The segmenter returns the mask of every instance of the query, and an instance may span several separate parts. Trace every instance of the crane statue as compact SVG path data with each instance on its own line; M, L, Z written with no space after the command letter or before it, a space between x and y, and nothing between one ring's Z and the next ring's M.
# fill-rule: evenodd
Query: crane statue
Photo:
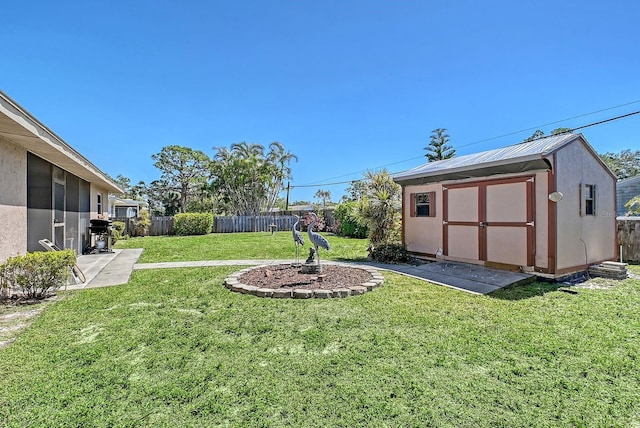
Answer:
M294 216L296 220L293 226L292 230L292 234L293 238L296 248L296 265L299 265L299 248L300 246L304 246L304 240L301 233L297 230L297 226L298 226L300 220L299 216L295 215L292 216Z
M318 247L321 247L327 250L330 250L330 246L328 241L321 235L313 231L313 228L316 224L318 219L316 214L312 211L309 215L311 216L313 220L308 226L308 235L310 242L314 245L315 249L315 253L317 258L317 265L320 266L320 258L318 250Z

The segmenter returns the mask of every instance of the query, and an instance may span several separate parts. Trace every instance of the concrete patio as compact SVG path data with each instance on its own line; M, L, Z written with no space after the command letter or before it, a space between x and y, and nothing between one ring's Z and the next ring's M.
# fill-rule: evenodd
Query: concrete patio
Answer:
M475 294L487 294L509 286L522 285L536 281L535 275L488 268L478 265L447 261L442 261L417 265L390 265L379 263L367 263L382 270L388 270L401 273L419 279L425 280L440 285Z

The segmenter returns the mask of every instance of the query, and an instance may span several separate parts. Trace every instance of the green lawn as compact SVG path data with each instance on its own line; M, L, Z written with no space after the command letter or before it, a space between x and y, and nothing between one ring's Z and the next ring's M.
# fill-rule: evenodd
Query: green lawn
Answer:
M255 233L217 234L184 237L172 236L146 237L117 241L115 248L145 248L139 262L144 263L178 261L276 259L295 259L295 246L290 232L277 232L273 235L267 232ZM341 260L365 260L367 256L367 250L368 241L364 239L352 239L323 234L328 240L331 246L331 251L320 250L322 259ZM309 244L306 234L303 234L306 245L300 249L300 257L304 261L309 253Z
M534 284L485 296L472 295L386 272L384 286L364 295L344 299L278 300L233 293L223 287L223 279L238 267L135 271L128 285L68 293L64 299L45 308L42 315L7 348L0 350L0 426L497 426L637 426L640 422L640 280L629 279L601 289L581 289L577 295L560 292L554 284Z

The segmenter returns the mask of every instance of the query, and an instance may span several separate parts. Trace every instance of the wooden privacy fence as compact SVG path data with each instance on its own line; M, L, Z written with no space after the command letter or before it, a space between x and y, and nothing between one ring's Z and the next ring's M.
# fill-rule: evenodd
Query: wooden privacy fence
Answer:
M214 216L213 233L265 232L278 231L290 231L295 223L295 219L292 214L298 214L302 220L307 213L306 211L302 212L293 212L289 211L279 213L275 215L247 216ZM161 217L152 217L148 235L153 236L171 235L174 234L173 225L173 217L169 216L163 216ZM134 218L115 219L126 223L125 234L131 236L135 236ZM333 210L328 209L323 212L324 221L327 227L332 227L335 223L335 219L333 215ZM299 230L306 230L301 221Z
M617 217L617 232L618 244L620 247L621 254L620 256L622 261L636 263L640 262L640 217Z
M153 217L152 216L148 234L150 236L160 236L173 234L173 217L169 216L164 216L162 217ZM124 235L136 236L135 229L135 218L119 218L114 221L121 221L125 223L125 228Z
M161 217L152 217L149 232L149 236L156 236L169 235L173 234L173 217L169 216L165 216Z
M257 232L291 230L296 218L292 216L216 216L214 219L213 233Z

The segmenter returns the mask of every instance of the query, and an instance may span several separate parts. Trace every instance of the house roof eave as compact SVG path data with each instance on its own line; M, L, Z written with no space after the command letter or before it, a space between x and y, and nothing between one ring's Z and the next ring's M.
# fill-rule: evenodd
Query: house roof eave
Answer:
M124 192L111 178L82 155L3 92L0 90L0 137L5 139L17 145L59 167L91 183L101 186L110 192L119 193Z

